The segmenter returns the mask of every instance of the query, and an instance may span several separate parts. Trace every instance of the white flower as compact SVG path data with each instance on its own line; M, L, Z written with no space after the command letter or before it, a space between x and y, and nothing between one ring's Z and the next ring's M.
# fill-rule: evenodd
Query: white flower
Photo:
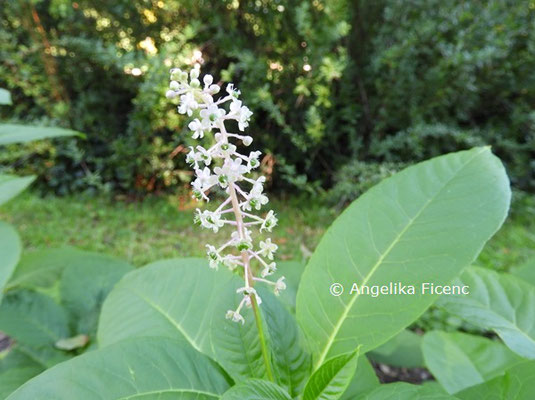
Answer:
M234 322L238 322L242 323L243 326L244 322L244 319L239 312L231 310L228 310L226 314L226 318L229 319L230 319Z
M211 154L203 147L201 146L197 146L196 149L198 150L198 154L197 152L200 161L203 161L206 166L207 164L207 166L211 164L212 158Z
M275 243L272 243L271 238L267 238L266 241L260 241L260 247L261 251L269 260L273 260L274 259L273 254L277 251L278 247Z
M197 169L196 168L195 173L197 177L197 181L203 186L201 187L207 187L211 186L215 183L216 177L211 174L211 170L207 167L206 167L201 170L202 169Z
M190 166L194 166L197 170L198 166L198 162L201 161L200 154L195 152L194 148L191 145L190 147L190 151L187 155L186 157L186 161Z
M200 115L202 120L203 125L208 126L213 126L217 125L218 121L226 114L225 110L218 108L218 106L214 104L210 104L207 108L200 111Z
M243 238L241 238L240 233L236 231L231 233L231 242L234 246L238 246L239 243L243 241L250 243L252 248L252 239L251 235L252 233L250 229L245 228L243 231Z
M237 148L235 145L227 143L221 143L219 146L218 152L218 156L221 158L227 158L229 157L235 153Z
M186 114L190 117L193 113L193 111L197 109L199 105L198 104L194 97L193 92L189 92L185 94L180 96L180 105L178 108L178 112L182 114Z
M273 211L271 209L266 216L261 226L260 231L266 230L270 233L275 226L276 226L278 221Z
M217 269L221 260L221 258L215 247L211 245L206 245L207 249L207 253L209 261L209 264L210 268Z
M243 145L248 146L253 143L253 138L250 136L244 136L243 135L242 140Z
M242 106L242 102L239 100L234 100L230 105L230 113L234 115L238 122L238 126L240 131L244 131L244 129L248 126L248 122L253 113L246 106Z
M251 170L257 168L260 164L259 158L262 153L259 151L253 151L255 152L251 152L248 158L248 162L247 166L249 170Z
M262 271L261 274L262 278L264 278L268 276L273 274L277 270L275 261L271 263L266 265Z
M247 172L247 167L242 164L242 160L239 158L236 159L226 158L222 167L218 167L214 168L214 172L217 176L218 181L221 187L223 188L227 187L229 182L234 182L242 178L242 175Z
M252 190L251 190L246 202L243 207L249 211L253 208L259 211L263 205L267 204L269 200L267 196L265 196L262 192L263 187L259 186L253 186Z
M277 295L277 297L280 293L280 291L285 290L287 286L286 285L284 282L285 277L283 276L276 281L274 291L275 295Z
M199 209L197 209L198 215L197 219L200 223L203 228L212 229L216 234L220 228L224 226L224 222L221 220L221 216L219 213L206 210L201 213Z
M209 124L207 125L204 120L200 121L199 119L195 119L188 124L188 128L193 132L192 138L194 139L203 138L205 133L205 132L210 130L210 126Z
M235 89L233 83L229 83L226 88L226 91L230 96L234 98L238 98L241 93L239 90Z
M239 257L230 254L226 254L222 259L223 264L229 268L232 271L236 269L236 267L240 265L239 262Z
M250 307L251 305L251 296L255 296L258 305L260 305L262 302L261 298L253 287L246 286L246 287L239 288L236 292L238 293L242 293L244 295L245 301L246 306Z

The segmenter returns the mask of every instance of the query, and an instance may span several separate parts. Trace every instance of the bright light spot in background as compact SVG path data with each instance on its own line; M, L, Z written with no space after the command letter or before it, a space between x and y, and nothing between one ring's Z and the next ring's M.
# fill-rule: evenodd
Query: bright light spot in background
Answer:
M278 62L270 62L269 67L270 69L275 70L281 71L283 70L283 66Z
M306 72L307 72L311 71L312 67L310 66L312 65L306 64L303 66L303 70Z
M142 70L141 69L136 67L131 70L131 74L134 76L140 76L142 74Z
M147 54L151 55L155 55L158 51L155 45L155 41L150 37L146 37L143 41L139 42L139 47L144 50Z
M148 9L144 9L143 11L143 15L144 15L148 23L153 23L157 21L157 17L156 16L152 11Z
M277 7L277 11L282 12L285 10L284 6L282 5L278 5Z

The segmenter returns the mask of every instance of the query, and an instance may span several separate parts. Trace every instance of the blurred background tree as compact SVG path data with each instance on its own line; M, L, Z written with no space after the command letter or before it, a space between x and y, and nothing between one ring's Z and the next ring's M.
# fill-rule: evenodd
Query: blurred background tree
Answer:
M190 144L183 119L164 96L170 68L202 63L203 71L239 85L245 101L255 112L250 128L257 148L267 152L263 165L265 171L277 177L275 189L317 192L334 186L337 199L351 199L369 186L360 181L381 178L406 165L435 155L488 143L505 162L516 188L535 190L535 0L499 0L458 2L454 0L260 0L250 1L228 0L3 0L0 12L0 86L11 91L14 106L0 109L2 120L72 128L87 133L87 140L49 141L8 148L0 156L2 169L40 175L41 188L60 194L82 191L110 191L137 194L163 191L190 180L181 152Z

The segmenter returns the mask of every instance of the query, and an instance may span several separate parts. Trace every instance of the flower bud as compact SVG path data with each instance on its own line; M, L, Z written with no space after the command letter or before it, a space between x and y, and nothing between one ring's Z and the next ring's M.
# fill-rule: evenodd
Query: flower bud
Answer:
M203 82L205 86L209 87L213 82L213 77L210 75L208 74L203 77Z

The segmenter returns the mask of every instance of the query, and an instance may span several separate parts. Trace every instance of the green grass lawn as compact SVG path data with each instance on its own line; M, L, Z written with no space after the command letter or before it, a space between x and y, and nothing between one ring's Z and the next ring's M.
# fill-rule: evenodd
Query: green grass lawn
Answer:
M79 196L75 197L41 197L29 191L0 208L0 218L14 224L21 235L26 251L42 248L57 247L68 245L88 250L106 253L129 261L138 266L163 258L205 255L204 247L206 243L220 244L229 232L221 232L217 235L193 225L192 221L195 204L178 197L152 197L140 202L130 202L101 198ZM319 203L295 198L279 198L269 203L279 217L279 225L274 231L272 236L280 248L278 255L279 259L303 259L318 243L322 234L339 212ZM504 271L535 256L535 198L522 193L515 193L511 213L503 227L487 245L476 263Z

